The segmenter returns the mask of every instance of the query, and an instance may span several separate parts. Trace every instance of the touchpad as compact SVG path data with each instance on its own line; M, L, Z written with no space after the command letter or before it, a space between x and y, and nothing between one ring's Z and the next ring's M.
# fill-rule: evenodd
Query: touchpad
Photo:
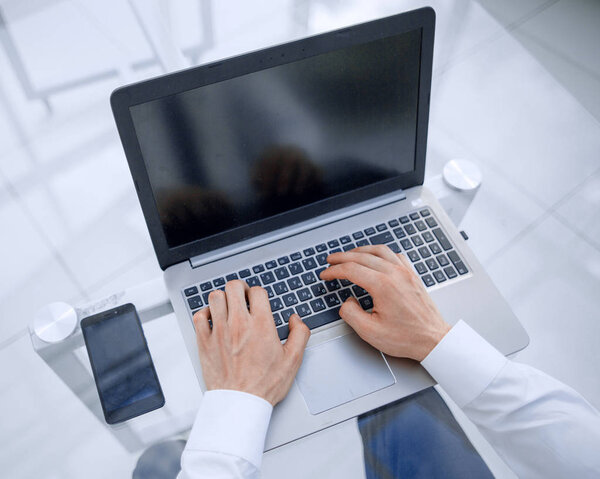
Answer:
M394 384L396 381L381 353L366 343L357 335L352 333L323 343L307 349L304 354L303 363L296 377L296 381L309 409L310 413L314 415Z

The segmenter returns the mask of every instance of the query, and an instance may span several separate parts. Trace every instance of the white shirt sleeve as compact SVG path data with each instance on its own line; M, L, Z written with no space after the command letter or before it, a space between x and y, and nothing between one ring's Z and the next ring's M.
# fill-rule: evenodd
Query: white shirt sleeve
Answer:
M265 439L272 411L272 405L262 398L243 392L228 390L214 390L204 393L192 430L181 458L182 469L177 479L209 478L213 479L228 478L259 478Z
M600 413L575 391L562 383L529 366L510 361L482 338L463 321L459 321L421 363L446 392L464 411L508 465L519 477L528 478L600 477Z

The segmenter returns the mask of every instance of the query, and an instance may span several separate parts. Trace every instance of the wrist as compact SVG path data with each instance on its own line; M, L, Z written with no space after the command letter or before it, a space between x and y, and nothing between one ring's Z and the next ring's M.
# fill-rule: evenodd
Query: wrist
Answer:
M420 352L419 357L415 359L420 362L424 360L442 340L445 336L451 329L451 326L444 321L441 321L438 326L432 329L429 333L426 342L425 340L424 348Z

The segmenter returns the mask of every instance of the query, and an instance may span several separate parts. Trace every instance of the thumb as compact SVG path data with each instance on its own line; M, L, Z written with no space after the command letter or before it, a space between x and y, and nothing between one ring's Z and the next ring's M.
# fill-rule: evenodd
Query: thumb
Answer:
M356 298L350 296L343 304L339 312L341 318L362 337L362 334L365 324L371 320L371 314L364 311Z
M302 320L298 314L293 314L289 319L289 333L287 341L283 346L287 354L301 358L311 333L309 328Z

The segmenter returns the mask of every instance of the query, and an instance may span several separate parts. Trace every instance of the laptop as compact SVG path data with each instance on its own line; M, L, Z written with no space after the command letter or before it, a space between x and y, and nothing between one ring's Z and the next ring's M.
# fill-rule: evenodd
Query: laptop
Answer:
M385 356L365 343L339 317L340 304L353 295L367 312L374 304L369 292L345 280L324 282L318 277L330 253L370 244L382 244L407 256L449 324L463 319L504 354L514 353L529 344L527 334L434 196L423 187L432 67L435 15L431 8L424 8L173 73L117 89L111 96L113 112L147 225L186 347L201 387L205 391L192 318L195 311L206 306L209 292L236 278L267 289L279 340L286 341L289 317L296 311L312 331L301 368L287 397L274 410L264 449L271 449L414 393L435 383L417 362Z

